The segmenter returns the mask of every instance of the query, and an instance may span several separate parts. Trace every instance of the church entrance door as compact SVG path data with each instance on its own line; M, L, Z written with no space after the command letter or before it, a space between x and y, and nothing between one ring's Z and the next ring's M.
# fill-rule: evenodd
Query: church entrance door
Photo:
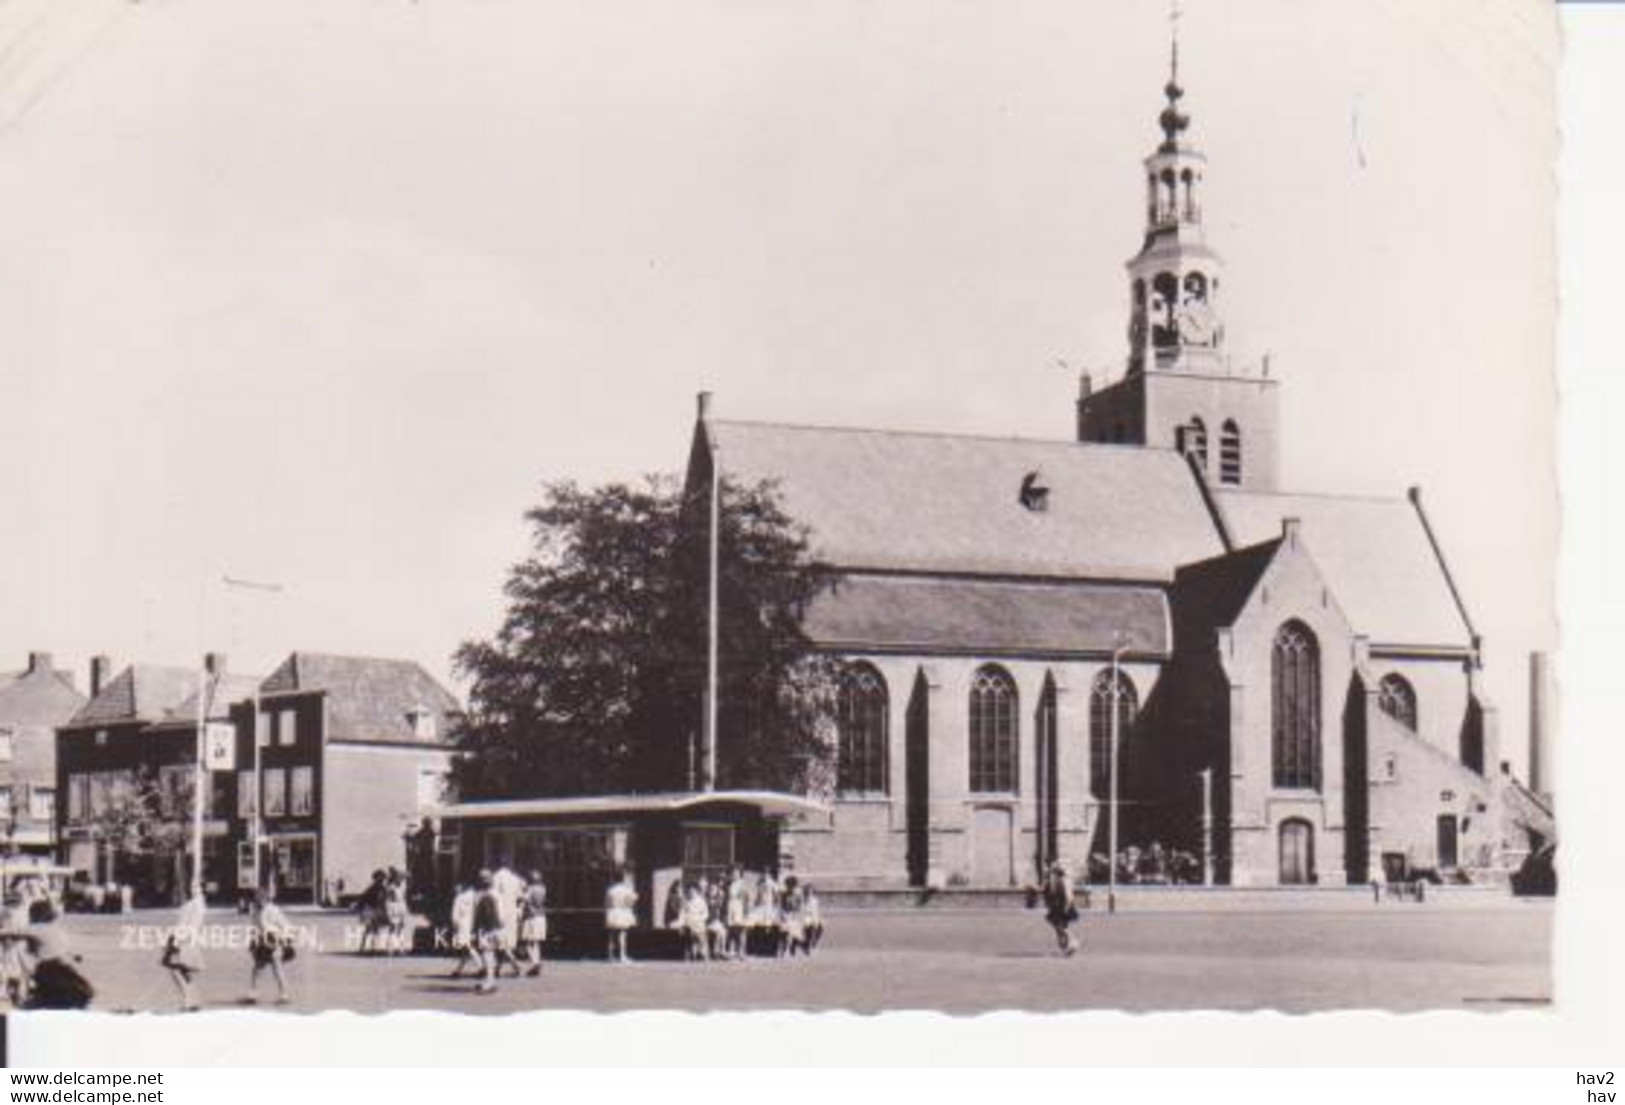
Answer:
M1313 828L1308 821L1293 817L1280 825L1280 853L1279 882L1283 885L1303 885L1315 882L1314 869Z
M1011 809L1000 806L994 807L982 806L974 809L972 843L972 885L983 887L1008 887L1015 885L1014 857L1012 836L1013 818Z

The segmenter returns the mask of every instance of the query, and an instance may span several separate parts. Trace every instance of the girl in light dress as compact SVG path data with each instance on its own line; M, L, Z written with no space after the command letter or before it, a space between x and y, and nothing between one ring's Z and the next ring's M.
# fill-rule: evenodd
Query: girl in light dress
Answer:
M683 898L681 926L684 938L685 958L690 961L709 961L710 956L707 947L707 933L709 922L709 907L704 886L698 882L689 882Z
M726 957L742 961L746 956L746 937L750 914L751 893L742 868L736 865L731 871L726 890L726 907L725 918L726 940L724 948Z
M547 937L546 900L547 893L545 884L539 871L531 871L528 883L520 900L519 952L517 958L529 961L528 976L533 977L540 975L543 963L543 947Z
M459 954L458 962L452 974L452 978L462 978L466 967L477 973L483 971L483 961L474 941L474 913L479 894L473 883L464 883L459 889L452 902L450 916L452 948Z
M277 1004L286 1004L288 1000L287 984L282 963L294 956L294 932L286 917L263 890L257 890L253 895L251 917L252 932L249 943L252 965L248 1003L257 1003L260 975L269 967L277 988Z
M607 937L607 954L610 962L628 964L632 962L627 953L627 934L636 925L635 908L639 896L633 886L629 872L622 871L607 889L605 899L605 922Z
M160 964L167 970L179 993L182 1012L197 1011L200 1007L192 988L196 978L204 969L202 946L205 905L201 887L193 886L191 897L182 905L167 941Z

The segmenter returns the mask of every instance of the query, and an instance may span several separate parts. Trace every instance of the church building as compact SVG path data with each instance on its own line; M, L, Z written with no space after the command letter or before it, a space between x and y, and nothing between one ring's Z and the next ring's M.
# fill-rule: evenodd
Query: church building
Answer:
M1222 311L1229 278L1206 238L1202 197L1208 161L1190 140L1175 60L1157 146L1144 163L1146 228L1139 252L1128 262L1129 345L1123 377L1099 389L1082 380L1073 442L730 421L714 416L703 396L687 475L690 488L774 481L787 514L808 528L813 554L837 579L809 609L804 628L816 645L845 661L835 724L835 790L828 813L808 813L786 827L783 846L798 873L828 889L1024 886L1053 859L1080 875L1106 854L1114 793L1121 845L1187 851L1213 882L1241 886L1359 883L1435 870L1445 877L1503 869L1509 847L1494 710L1481 689L1482 645L1416 487L1388 499L1285 491L1278 468L1280 379L1229 356Z

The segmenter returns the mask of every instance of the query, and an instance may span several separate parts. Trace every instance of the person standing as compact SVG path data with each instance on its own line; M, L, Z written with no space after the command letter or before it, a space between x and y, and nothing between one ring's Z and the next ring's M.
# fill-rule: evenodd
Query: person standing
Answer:
M546 901L547 891L540 871L532 871L520 900L519 959L527 960L530 964L527 975L532 978L540 975L543 963L543 950L547 935Z
M1059 949L1063 955L1069 957L1077 953L1079 944L1072 932L1072 927L1079 919L1072 884L1064 865L1057 861L1051 865L1044 884L1043 898L1046 909L1046 920L1055 932Z
M404 874L393 867L389 871L384 887L383 898L386 955L391 957L410 950L408 930L410 915L407 899L407 887Z
M294 957L294 932L285 915L264 890L258 890L253 894L251 909L251 932L249 947L252 963L248 1004L257 1004L259 979L263 971L269 968L277 987L277 1005L286 1004L288 1000L287 984L283 964Z
M726 890L726 909L725 922L726 928L725 957L744 961L747 953L746 936L750 910L750 889L742 868L736 864L732 869Z
M628 965L632 962L627 951L628 934L636 922L635 911L638 895L632 884L630 872L622 870L606 891L605 902L605 922L607 937L607 955L610 962Z
M803 914L805 931L804 942L804 953L809 956L821 940L823 932L823 921L820 901L813 886L809 884L803 887Z

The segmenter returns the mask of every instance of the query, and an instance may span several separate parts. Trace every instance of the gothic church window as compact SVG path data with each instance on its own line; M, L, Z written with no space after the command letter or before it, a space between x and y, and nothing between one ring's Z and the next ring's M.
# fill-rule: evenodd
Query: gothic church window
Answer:
M1400 675L1391 673L1383 677L1379 684L1378 702L1380 710L1412 732L1417 731L1418 722L1416 693L1410 683Z
M842 676L837 694L836 722L838 735L837 758L837 790L844 795L878 795L887 793L887 773L889 710L889 697L883 676L870 664L851 665Z
M1090 706L1090 790L1093 797L1103 800L1109 798L1109 783L1111 763L1111 717L1112 685L1111 671L1107 670L1098 674L1091 687ZM1118 750L1120 756L1131 735L1138 711L1138 697L1133 682L1119 671L1117 704L1118 716Z
M1277 631L1272 651L1272 783L1276 788L1319 789L1321 749L1320 734L1320 671L1318 647L1312 632L1300 622L1290 621Z
M978 670L972 682L969 701L970 789L973 793L1015 793L1017 789L1018 696L1014 681L1006 671L996 665L987 665Z
M1234 420L1226 420L1223 424L1220 441L1220 483L1231 485L1240 485L1242 478L1242 448L1240 431Z

